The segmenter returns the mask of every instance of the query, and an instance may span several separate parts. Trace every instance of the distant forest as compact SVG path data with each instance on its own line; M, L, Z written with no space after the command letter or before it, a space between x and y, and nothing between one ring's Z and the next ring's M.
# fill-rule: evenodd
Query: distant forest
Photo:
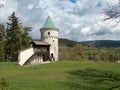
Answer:
M111 62L116 62L120 60L120 41L105 40L93 41L78 42L66 39L59 39L59 59L61 60L65 60L80 61L88 61L86 60L95 61Z
M79 42L71 40L60 38L59 37L59 42L60 46L63 45L67 45L68 47L72 47L77 44L81 44L86 46L91 45L95 46L96 47L104 47L108 48L113 47L120 47L120 41L112 40L101 40L87 41L83 41Z

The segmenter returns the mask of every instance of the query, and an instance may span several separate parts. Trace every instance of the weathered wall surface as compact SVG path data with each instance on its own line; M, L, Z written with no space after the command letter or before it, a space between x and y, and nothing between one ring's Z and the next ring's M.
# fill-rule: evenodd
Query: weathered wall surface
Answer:
M53 54L55 58L56 62L58 59L58 30L56 29L49 29L51 30L47 29L46 30L44 29L42 30L41 28L41 38L44 42L45 41L51 45L50 48L50 55Z

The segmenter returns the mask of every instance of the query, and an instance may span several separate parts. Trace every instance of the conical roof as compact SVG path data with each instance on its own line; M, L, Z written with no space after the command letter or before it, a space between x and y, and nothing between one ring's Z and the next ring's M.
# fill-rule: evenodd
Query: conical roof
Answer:
M57 29L56 25L55 25L50 16L49 15L45 22L42 28L48 28L53 29L53 28Z

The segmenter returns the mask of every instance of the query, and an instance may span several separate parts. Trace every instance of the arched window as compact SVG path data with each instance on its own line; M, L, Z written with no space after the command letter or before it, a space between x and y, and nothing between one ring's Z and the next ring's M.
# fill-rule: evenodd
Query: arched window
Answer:
M50 32L48 32L48 35L50 35Z

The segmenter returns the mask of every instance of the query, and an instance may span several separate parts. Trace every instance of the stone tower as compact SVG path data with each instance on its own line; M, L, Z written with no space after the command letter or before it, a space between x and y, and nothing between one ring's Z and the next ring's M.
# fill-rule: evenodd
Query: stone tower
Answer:
M42 40L50 44L51 45L50 48L50 56L52 61L57 61L58 59L58 32L59 30L58 29L52 20L50 16L49 15L45 22L42 28L40 29L41 33L41 40Z

